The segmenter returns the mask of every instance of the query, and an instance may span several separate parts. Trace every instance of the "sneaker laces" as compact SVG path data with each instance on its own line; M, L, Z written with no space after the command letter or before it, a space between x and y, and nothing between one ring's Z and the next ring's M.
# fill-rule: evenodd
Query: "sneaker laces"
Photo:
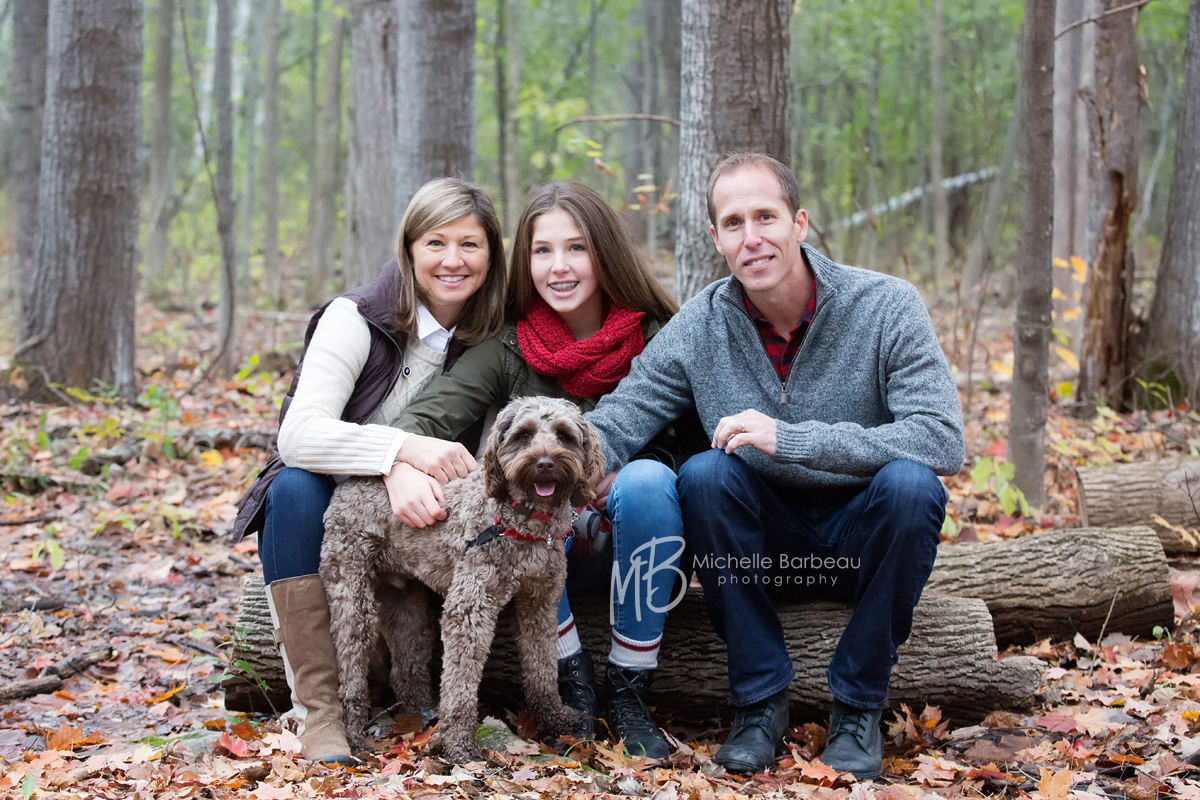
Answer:
M870 714L865 711L848 706L836 719L831 721L831 727L826 738L831 742L839 733L846 733L859 742L866 742L869 738L869 722Z
M558 688L560 697L566 706L579 710L589 710L594 707L595 697L595 690L591 682L583 674L580 657L571 657L564 662L565 669L560 669L558 676Z
M658 735L658 730L652 719L649 709L642 696L650 675L649 671L629 671L622 669L614 669L607 671L611 694L608 707L609 713L620 730L614 733L627 740L629 733Z

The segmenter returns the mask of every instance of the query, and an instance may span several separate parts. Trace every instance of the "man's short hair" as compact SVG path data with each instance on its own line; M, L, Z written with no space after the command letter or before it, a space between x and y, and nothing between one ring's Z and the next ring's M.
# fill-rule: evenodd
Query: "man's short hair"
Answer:
M770 155L754 152L735 152L726 156L714 167L709 179L707 189L707 207L711 225L716 226L716 211L714 201L714 188L719 179L749 167L762 167L773 173L779 182L784 199L787 204L790 215L793 219L800 208L800 195L797 181L791 169Z

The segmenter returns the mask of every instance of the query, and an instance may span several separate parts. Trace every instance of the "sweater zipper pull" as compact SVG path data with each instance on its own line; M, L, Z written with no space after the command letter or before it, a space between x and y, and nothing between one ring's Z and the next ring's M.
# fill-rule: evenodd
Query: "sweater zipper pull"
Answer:
M788 405L788 397L786 387L782 387L779 402L782 405Z

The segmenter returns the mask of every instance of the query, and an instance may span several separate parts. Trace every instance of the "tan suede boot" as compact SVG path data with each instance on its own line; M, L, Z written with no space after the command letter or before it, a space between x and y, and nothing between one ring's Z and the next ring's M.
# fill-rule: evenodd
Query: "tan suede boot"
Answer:
M349 765L354 763L346 737L338 691L338 667L330 632L330 616L324 587L318 575L307 575L272 582L266 588L266 594L295 712L300 722L300 739L304 758L329 764Z

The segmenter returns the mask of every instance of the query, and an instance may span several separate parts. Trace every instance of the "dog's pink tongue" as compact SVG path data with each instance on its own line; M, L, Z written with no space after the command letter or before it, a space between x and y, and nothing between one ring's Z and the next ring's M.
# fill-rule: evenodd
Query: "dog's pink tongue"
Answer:
M535 489L540 496L547 497L552 495L556 488L556 484L552 481L547 483L535 483Z

